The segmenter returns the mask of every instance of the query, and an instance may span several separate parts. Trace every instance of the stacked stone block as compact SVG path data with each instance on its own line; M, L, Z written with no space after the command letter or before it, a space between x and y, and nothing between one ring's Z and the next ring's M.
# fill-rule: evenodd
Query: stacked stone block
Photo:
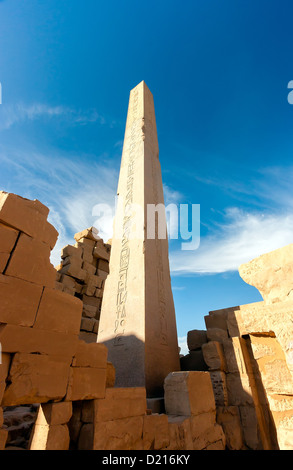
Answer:
M80 330L80 338L88 342L96 342L99 324L100 313L104 287L104 284L109 272L109 261L111 244L105 244L102 239L98 236L98 230L92 227L74 235L76 241L74 245L67 245L62 250L61 256L62 260L57 269L56 288L61 291L65 292L82 300L83 306Z

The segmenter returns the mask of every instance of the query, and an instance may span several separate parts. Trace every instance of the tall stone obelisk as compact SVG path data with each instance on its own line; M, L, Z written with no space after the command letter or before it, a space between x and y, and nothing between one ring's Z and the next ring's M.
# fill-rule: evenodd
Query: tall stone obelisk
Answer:
M130 92L130 96L122 157L118 188L118 206L116 212L110 260L110 272L105 284L98 336L97 341L105 343L108 348L108 357L116 369L116 386L122 387L145 386L148 398L162 396L164 378L172 371L180 370L177 333L174 304L171 286L168 252L168 239L159 238L157 225L154 238L148 238L147 205L152 204L164 204L163 188L160 165L158 157L158 145L153 96L143 80ZM133 205L142 209L142 236L139 236L139 217L133 217Z

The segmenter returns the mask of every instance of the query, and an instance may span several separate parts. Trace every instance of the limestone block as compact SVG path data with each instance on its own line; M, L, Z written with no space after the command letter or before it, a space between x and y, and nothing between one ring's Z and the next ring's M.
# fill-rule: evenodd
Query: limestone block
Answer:
M82 425L79 436L78 441L78 447L77 445L78 450L93 450L94 432L94 427L93 423L87 423Z
M124 418L111 421L99 422L95 424L94 437L94 450L142 450L143 448L142 436L143 430L143 416L133 416L135 417Z
M68 388L66 396L66 401L87 400L95 399L100 398L104 398L105 394L106 386L106 369L95 368L87 367L71 367L70 372Z
M169 432L170 443L166 450L193 450L193 443L191 435L191 426L190 422L191 422L190 418L185 416L168 416Z
M171 373L166 377L164 385L165 395L165 403L166 413L172 415L186 416L195 415L202 413L209 412L215 409L215 403L213 389L210 376L208 372L187 371L185 372L175 372Z
M157 450L166 448L170 443L168 420L167 415L163 414L155 414L151 415L145 415L143 419L143 449L148 450L152 449Z
M222 343L223 343L224 340L228 339L228 335L227 331L219 328L208 328L206 333L208 342L209 341L216 341Z
M58 232L47 220L49 209L37 200L29 200L13 194L2 191L0 193L0 222L1 222L23 232L31 237L38 239L49 245L52 250L54 247L58 236Z
M228 404L228 392L226 382L226 375L224 372L220 371L211 371L210 374L211 379L213 387L214 394L216 406L224 406Z
M10 254L14 246L18 236L19 233L20 232L8 226L1 223L0 224L0 253L6 253Z
M110 250L107 249L104 245L99 243L99 244L96 245L93 251L93 255L95 258L102 259L109 261L110 257Z
M114 387L115 383L115 368L111 362L107 362L107 366L106 383L106 388L109 388Z
M72 358L76 348L78 339L77 335L71 335L66 333L52 332L52 331L6 324L2 324L0 327L0 341L3 352L12 353L20 352L25 353L34 353L54 355L60 355L64 357Z
M69 363L63 362L61 356L53 356L34 354L15 354L12 361L9 376L9 383L5 390L2 402L2 406L14 406L24 404L41 403L49 401L59 401L65 396L67 387L69 372Z
M43 286L54 288L55 284L56 272L49 259L50 255L50 246L35 238L32 238L23 233L21 233L15 248L11 256L6 272L7 275L25 280Z
M34 326L34 328L76 335L79 333L82 310L83 306L81 300L77 298L56 290L55 289L45 288L41 300Z
M192 330L187 333L187 341L188 349L191 351L201 348L201 346L207 342L207 334L206 330Z
M0 404L1 404L4 393L6 386L6 379L8 375L10 366L11 359L11 355L9 354L3 353L1 354L0 371Z
M225 371L226 369L226 363L224 354L223 349L221 343L220 343L216 341L210 341L202 346L202 350L205 363L207 364L210 370L221 370Z
M96 242L101 239L100 238L98 235L99 231L95 227L91 227L75 234L74 237L75 240L78 241L83 238L85 238Z
M109 273L109 262L105 260L101 259L98 259L97 267L98 269L106 272Z
M70 440L68 427L66 424L60 425L42 425L36 424L33 429L30 443L29 450L50 450L54 451L67 450L69 449Z
M49 403L41 404L39 407L36 420L36 425L57 425L64 424L68 423L71 418L72 414L72 402L61 402L57 403Z
M100 343L90 343L88 344L83 341L79 340L77 345L76 352L74 356L73 365L75 367L89 367L100 368L107 369L107 356L108 352L107 348L104 344Z
M0 307L0 322L23 326L32 326L34 322L42 293L42 287L38 285L13 277L0 275L0 296L1 300Z
M194 371L204 371L208 370L208 367L204 359L202 350L200 349L195 351L194 350L190 351L187 355L180 358L181 371L182 370L189 371L193 370Z
M264 299L265 303L270 304L283 301L292 300L293 284L292 278L293 272L293 244L291 244L286 246L262 255L259 257L254 259L248 263L244 264L239 267L239 274L245 282L257 288Z
M222 427L224 431L227 445L228 449L233 450L240 450L244 448L243 434L241 426L239 411L238 407L234 406L223 406L221 407L217 407L217 421Z
M95 400L94 404L95 414L94 422L96 423L124 418L144 415L146 411L146 390L142 387L129 387L125 388L107 388L106 390L104 399Z
M0 451L5 449L5 447L8 435L8 431L5 429L0 429Z

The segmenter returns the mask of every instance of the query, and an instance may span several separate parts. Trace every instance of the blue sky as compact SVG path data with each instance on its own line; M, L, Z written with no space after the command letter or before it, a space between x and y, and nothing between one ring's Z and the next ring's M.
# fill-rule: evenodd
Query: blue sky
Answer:
M293 242L292 192L293 106L288 103L288 82L293 79L292 45L293 41L292 18L293 6L291 1L258 0L247 2L236 0L149 1L145 2L131 1L65 0L0 0L0 81L2 85L2 102L0 109L0 189L40 200L50 208L50 220L59 232L59 239L51 259L57 263L61 247L72 242L74 233L95 223L92 207L100 202L114 204L130 90L144 79L154 95L162 171L166 202L201 204L201 241L199 250L182 252L175 241L170 241L170 261L179 338L184 337L188 330L205 328L204 317L211 310L262 300L259 293L239 278L237 267L261 254ZM105 236L111 229L110 224L104 223Z

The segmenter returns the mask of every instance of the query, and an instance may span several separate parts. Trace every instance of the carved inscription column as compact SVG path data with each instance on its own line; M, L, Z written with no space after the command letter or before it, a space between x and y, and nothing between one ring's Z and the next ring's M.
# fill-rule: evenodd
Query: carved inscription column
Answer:
M110 272L105 285L98 337L98 341L106 344L109 351L108 357L116 369L116 386L122 387L145 386L149 397L153 397L162 395L164 378L172 371L180 370L175 313L171 288L167 239L158 239L158 228L155 229L155 239L147 239L147 205L164 203L161 171L158 156L158 146L153 97L145 83L142 82L131 91L129 103L118 188L118 205L115 220L110 262ZM143 231L139 232L139 218L133 216L133 205L141 208L142 217L141 226Z

